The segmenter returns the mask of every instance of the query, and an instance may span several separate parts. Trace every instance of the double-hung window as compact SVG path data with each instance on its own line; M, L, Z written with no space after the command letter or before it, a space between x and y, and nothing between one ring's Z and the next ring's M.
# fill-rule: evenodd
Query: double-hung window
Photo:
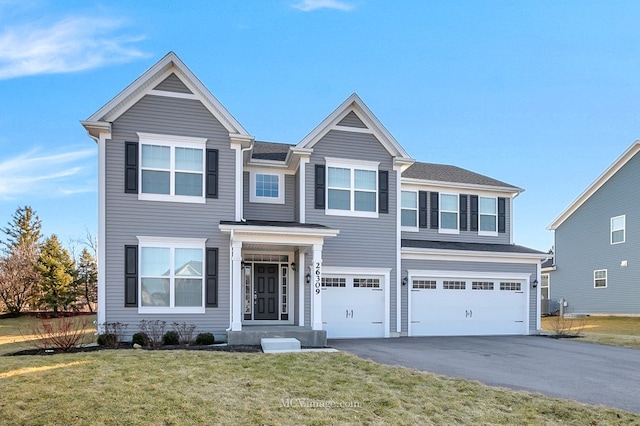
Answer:
M140 247L139 263L140 267L139 290L140 298L139 313L204 313L204 266L205 239L168 239L145 237L139 237Z
M440 193L440 233L459 233L458 208L459 203L457 194L452 194Z
M607 271L606 269L602 269L600 270L594 270L594 288L606 288L607 286Z
M479 197L479 235L497 235L497 198L493 197Z
M378 213L377 201L378 197L378 163L352 160L327 159L327 214L372 217L377 217Z
M138 133L140 141L140 199L163 201L200 202L204 204L204 179L206 139L198 138Z
M270 171L252 171L250 174L250 202L284 204L284 174L280 173L274 173Z
M417 202L418 193L414 191L401 191L401 226L404 228L408 228L411 230L417 230L418 224L417 222L418 218L418 200Z
M625 241L626 215L620 215L622 216L612 217L610 221L610 243L615 244L624 243Z

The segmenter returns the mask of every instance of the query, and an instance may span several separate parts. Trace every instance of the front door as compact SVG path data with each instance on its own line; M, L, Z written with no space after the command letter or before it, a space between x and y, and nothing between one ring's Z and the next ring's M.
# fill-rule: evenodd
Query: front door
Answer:
M254 283L254 320L278 320L278 268L278 264L255 264Z

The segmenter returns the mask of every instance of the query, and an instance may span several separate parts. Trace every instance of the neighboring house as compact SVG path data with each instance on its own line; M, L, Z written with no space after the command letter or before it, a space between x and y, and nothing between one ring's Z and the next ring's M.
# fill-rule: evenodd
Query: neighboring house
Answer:
M552 256L541 264L541 280L540 284L541 300L541 315L552 315L559 311L558 301L551 299L551 275L554 270L555 272L555 261Z
M99 146L99 324L116 321L128 324L132 334L141 319L186 322L234 343L254 341L263 334L291 335L301 338L304 344L324 344L328 338L434 335L527 334L539 329L539 299L540 263L547 255L513 244L513 200L522 189L457 167L415 162L355 93L351 96L296 145L256 141L175 55L171 52L82 124Z
M565 210L547 227L555 233L555 269L551 274L553 282L553 300L563 299L567 302L566 312L593 314L640 314L640 240L639 236L640 220L640 141L636 141Z

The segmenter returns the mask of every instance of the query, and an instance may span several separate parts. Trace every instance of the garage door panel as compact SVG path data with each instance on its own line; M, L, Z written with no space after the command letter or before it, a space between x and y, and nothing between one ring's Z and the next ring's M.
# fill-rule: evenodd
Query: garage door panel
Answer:
M526 308L525 293L521 290L523 284L509 281L484 279L477 281L470 279L463 280L453 277L451 278L430 279L420 278L411 283L418 282L418 288L411 288L411 335L417 336L424 335L442 336L451 335L484 335L507 334L526 334L525 323ZM432 283L428 287L422 284L426 282Z
M340 278L329 276L322 282L326 284L322 289L322 311L323 327L327 332L327 338L334 338L384 337L384 292L382 287L385 283L382 278L362 278L358 276L344 276ZM334 286L337 282L344 286Z

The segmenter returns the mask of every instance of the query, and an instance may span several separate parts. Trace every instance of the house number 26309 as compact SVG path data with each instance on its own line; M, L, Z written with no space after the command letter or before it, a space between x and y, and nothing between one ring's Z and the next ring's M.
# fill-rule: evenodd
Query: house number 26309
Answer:
M320 294L321 288L321 265L318 261L316 264L315 262L315 274L314 281L315 293L316 295Z

